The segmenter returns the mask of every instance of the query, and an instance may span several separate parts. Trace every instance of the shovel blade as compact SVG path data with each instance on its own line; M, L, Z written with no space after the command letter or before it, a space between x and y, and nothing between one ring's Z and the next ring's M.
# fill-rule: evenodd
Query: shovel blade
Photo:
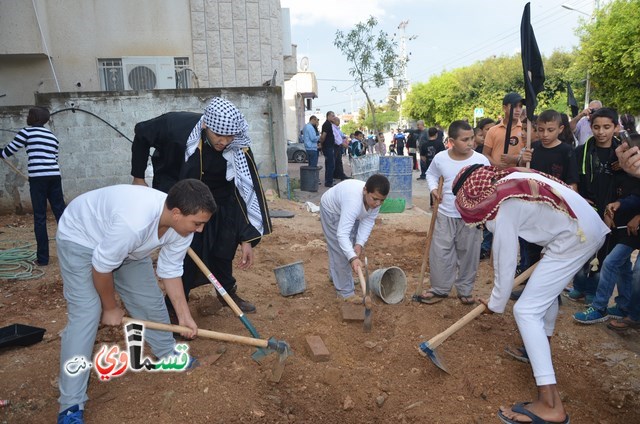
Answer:
M449 373L439 354L436 351L436 349L431 349L429 346L429 341L419 344L419 350L422 355L427 357L440 369L448 374Z
M363 325L363 331L366 333L370 333L372 329L372 313L371 309L365 309L365 313Z

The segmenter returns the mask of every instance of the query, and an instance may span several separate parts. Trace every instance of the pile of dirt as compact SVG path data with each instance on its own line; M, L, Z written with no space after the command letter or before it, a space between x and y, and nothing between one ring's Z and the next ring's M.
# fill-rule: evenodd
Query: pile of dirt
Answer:
M343 322L334 289L328 278L328 259L318 216L307 211L303 203L275 199L270 207L295 213L292 219L274 219L274 232L256 248L256 264L251 270L237 273L240 295L256 304L258 313L247 316L263 336L287 341L293 349L280 383L269 382L274 355L260 365L250 359L254 349L246 346L199 339L189 342L190 352L204 363L198 369L180 373L129 372L103 383L92 373L85 416L88 423L154 422L159 423L301 422L344 423L380 422L451 423L494 423L499 406L533 399L536 393L530 365L515 361L503 353L505 346L521 342L509 307L504 315L481 316L437 348L451 373L447 375L418 353L418 345L444 330L474 307L462 305L454 296L432 306L407 301L391 306L377 299L373 308L373 332L364 334L361 322ZM638 331L620 335L607 330L605 325L577 326L570 316L584 305L567 302L562 306L552 347L559 387L572 422L609 424L640 422L640 367ZM53 256L44 276L35 280L0 281L0 326L21 323L47 328L43 341L32 346L0 349L0 399L10 399L11 406L0 408L0 423L46 423L54 421L57 410L60 334L67 320L57 259ZM405 271L408 281L407 299L414 291L420 270L429 215L416 208L401 214L381 215L366 248L370 271L395 265ZM220 308L208 285L192 292L191 310L200 328L249 336L247 330L228 308ZM281 297L272 269L303 260L307 291L292 297ZM3 239L32 242L31 216L1 215L0 226ZM314 362L306 349L306 336L320 335L331 355L328 362ZM485 260L480 265L474 294L487 297L492 287L492 270ZM116 344L125 349L124 334L120 328L100 328L96 346ZM55 222L50 222L50 235L55 232Z

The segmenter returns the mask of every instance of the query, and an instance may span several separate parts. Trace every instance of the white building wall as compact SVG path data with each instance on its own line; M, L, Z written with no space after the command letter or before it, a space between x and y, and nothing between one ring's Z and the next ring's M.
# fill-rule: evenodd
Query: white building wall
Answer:
M127 56L171 56L189 57L200 88L260 86L277 71L276 85L283 86L282 25L279 0L35 0L36 11L31 0L1 0L0 5L0 79L3 83L0 106L33 104L34 93L101 91L97 62L98 58L119 58ZM57 85L46 52L50 53L57 80Z

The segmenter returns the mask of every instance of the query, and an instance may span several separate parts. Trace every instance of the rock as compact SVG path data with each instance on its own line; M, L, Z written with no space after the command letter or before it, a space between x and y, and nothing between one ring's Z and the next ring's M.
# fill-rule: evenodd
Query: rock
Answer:
M383 393L376 397L376 404L378 407L382 407L384 404L388 396L386 393Z
M415 375L419 375L421 373L420 369L416 368L412 368L410 372L411 372L411 374Z
M620 409L624 407L627 400L627 397L632 398L631 393L624 391L613 391L608 394L608 398L607 400L610 405L618 409Z
M364 344L366 348L372 349L376 347L377 343L372 341L366 341Z
M464 396L460 395L456 397L456 399L461 402L463 402L465 400Z
M264 411L260 410L255 410L251 412L256 416L260 418L264 417L266 415Z
M382 353L383 351L383 347L378 345L378 346L375 347L375 351L378 353Z
M349 411L353 409L355 405L355 404L351 397L347 395L344 400L343 405L343 410L345 411Z

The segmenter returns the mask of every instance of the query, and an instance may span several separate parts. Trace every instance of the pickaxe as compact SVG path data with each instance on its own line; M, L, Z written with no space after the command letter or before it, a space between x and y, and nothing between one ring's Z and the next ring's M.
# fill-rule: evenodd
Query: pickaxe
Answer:
M424 342L419 345L419 350L420 354L429 358L440 369L448 373L448 371L440 357L436 351L436 348L452 335L484 312L486 308L485 304L480 304L467 314L447 329L429 340ZM536 263L523 272L517 277L514 280L513 286L515 287L521 284L528 279L538 264L537 261Z

